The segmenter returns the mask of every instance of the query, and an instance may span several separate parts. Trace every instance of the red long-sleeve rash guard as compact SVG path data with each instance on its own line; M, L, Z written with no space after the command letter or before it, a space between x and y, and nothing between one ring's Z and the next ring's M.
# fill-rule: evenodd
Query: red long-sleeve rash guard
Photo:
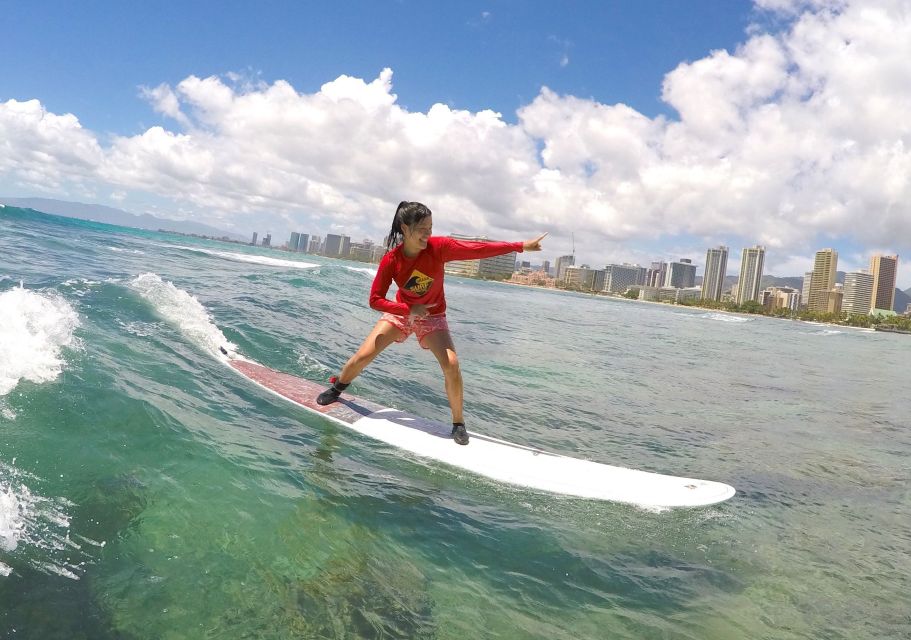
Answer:
M413 258L408 258L402 253L402 244L386 254L381 261L370 292L370 307L378 311L403 316L409 315L411 306L416 304L433 305L429 310L430 314L437 315L445 312L446 306L443 284L444 263L448 261L487 258L515 251L523 252L523 242L484 242L459 240L448 237L431 237L426 248ZM393 279L398 286L395 303L385 297Z

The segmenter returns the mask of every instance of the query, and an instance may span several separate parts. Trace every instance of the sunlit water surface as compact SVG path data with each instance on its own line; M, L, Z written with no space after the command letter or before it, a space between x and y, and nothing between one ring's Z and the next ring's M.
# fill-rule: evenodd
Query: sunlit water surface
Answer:
M318 381L337 371L377 319L365 303L373 272L365 265L81 222L0 208L0 634L12 638L567 638L911 638L911 514L907 375L911 340L903 336L448 279L449 317L465 375L468 428L512 441L610 464L726 482L739 489L735 498L714 507L653 513L631 506L564 498L505 486L412 457L304 412L257 389L211 355L221 341L274 368ZM441 421L449 419L441 375L433 358L410 341L387 350L352 386L353 393Z

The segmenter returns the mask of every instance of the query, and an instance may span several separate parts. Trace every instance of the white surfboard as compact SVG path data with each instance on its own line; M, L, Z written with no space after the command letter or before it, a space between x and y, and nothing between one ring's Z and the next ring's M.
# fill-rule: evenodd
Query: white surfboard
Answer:
M665 475L603 464L548 452L535 448L517 445L469 430L470 442L466 447L456 444L451 438L451 426L434 422L346 394L337 402L327 406L316 405L316 397L327 386L273 370L258 363L223 351L225 362L234 370L261 387L311 412L316 413L366 436L389 444L424 458L435 460L498 481L522 487L575 497L628 503L650 508L695 507L721 502L735 495L735 489L723 483Z

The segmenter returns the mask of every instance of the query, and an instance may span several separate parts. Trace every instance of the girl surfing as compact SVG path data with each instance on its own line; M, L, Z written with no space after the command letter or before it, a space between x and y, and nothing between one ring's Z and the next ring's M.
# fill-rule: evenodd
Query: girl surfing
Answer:
M469 441L463 418L463 383L457 354L448 328L443 283L445 262L486 258L513 252L539 251L546 233L535 239L522 242L479 242L432 236L432 212L423 204L416 202L401 202L397 208L386 243L387 252L381 260L370 292L369 307L384 313L358 350L347 362L338 375L329 379L332 385L318 396L317 404L326 405L336 402L341 394L371 361L393 342L404 342L413 332L421 347L431 351L441 365L452 416L452 436L457 444L466 445ZM399 287L394 302L386 296L393 279Z

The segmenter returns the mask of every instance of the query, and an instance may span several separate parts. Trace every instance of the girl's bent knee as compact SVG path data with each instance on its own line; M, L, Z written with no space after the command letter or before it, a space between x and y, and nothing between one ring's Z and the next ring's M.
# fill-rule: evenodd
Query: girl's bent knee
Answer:
M443 370L446 375L460 375L460 366L458 358L453 354L440 363Z

